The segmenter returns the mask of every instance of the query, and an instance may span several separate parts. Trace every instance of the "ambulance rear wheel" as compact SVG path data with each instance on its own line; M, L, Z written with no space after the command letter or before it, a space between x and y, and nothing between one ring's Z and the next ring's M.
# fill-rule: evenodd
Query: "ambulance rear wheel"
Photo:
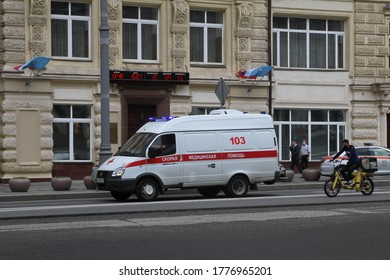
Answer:
M224 190L225 194L229 197L242 197L246 195L249 189L249 185L248 181L246 177L241 175L237 175L233 177L232 177L228 183Z
M146 179L141 180L137 185L135 193L136 193L137 198L141 201L152 201L157 199L158 193L158 184L155 180L150 178L146 178Z
M198 191L202 196L207 197L213 197L217 196L220 191L220 188L218 187L201 187L203 188L198 188Z
M126 201L131 195L131 193L127 192L123 192L111 191L111 193L112 197L116 199L118 201Z

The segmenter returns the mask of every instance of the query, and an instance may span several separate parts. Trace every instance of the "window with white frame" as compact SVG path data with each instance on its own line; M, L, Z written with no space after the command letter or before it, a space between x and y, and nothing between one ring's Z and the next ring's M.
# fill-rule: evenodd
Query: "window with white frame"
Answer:
M85 3L72 2L68 1L51 1L51 51L53 57L85 59L90 58L90 33L91 26L90 5Z
M219 107L201 107L193 106L190 115L206 115L210 114L211 111L216 110L221 108Z
M284 17L273 17L273 63L275 67L297 68L320 69L343 69L345 56L345 43L344 20L315 19Z
M223 64L223 12L192 10L190 12L190 62L193 64Z
M286 109L274 109L274 123L279 142L279 154L281 160L290 160L289 153L290 155L289 147L292 140L295 140L300 146L305 139L311 147L311 160L320 160L325 156L331 155L336 153L340 147L341 141L345 138L346 132L346 110L328 110Z
M53 148L53 161L91 161L91 129L92 125L91 110L91 106L87 105L65 105L60 104L56 105L53 105L53 114L54 118L53 123L53 139L54 143Z
M149 62L154 62L158 61L159 23L159 12L157 8L147 7L143 7L123 6L123 59L126 60Z

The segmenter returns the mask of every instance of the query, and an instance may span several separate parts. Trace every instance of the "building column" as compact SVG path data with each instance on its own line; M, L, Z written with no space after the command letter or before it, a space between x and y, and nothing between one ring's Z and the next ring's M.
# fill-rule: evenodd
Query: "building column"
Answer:
M189 22L189 7L188 3L184 0L174 0L172 3L172 15L173 13L172 23L170 31L172 35L172 39L173 41L171 53L172 61L172 67L173 71L186 72L186 66L189 61L188 49L185 43L188 37L187 35Z

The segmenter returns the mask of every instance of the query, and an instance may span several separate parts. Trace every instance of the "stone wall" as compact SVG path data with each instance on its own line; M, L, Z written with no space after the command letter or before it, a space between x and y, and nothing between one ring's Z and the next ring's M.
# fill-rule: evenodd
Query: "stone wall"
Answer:
M237 45L236 59L239 69L245 69L255 67L259 65L268 65L268 32L267 1L237 1L236 10L238 20L235 33Z
M53 103L66 104L92 104L93 116L93 128L94 162L98 155L101 139L101 122L99 64L99 1L91 1L92 30L91 43L94 49L90 61L79 61L73 62L57 59L53 59L41 76L35 77L29 85L24 84L28 78L25 74L16 72L13 67L24 63L35 56L50 56L50 0L1 0L0 5L0 135L0 177L5 179L17 176L27 176L31 178L50 178L52 169L53 147L53 117L52 113ZM263 82L254 87L252 82L245 82L233 76L241 68L248 68L268 64L268 37L267 0L228 0L205 2L178 0L153 1L160 4L161 17L164 21L160 26L163 35L161 41L160 64L123 63L120 56L122 52L121 30L122 26L122 5L134 3L139 6L140 1L107 0L108 5L109 35L109 59L110 69L130 69L164 71L190 71L192 80L189 86L177 86L171 90L171 111L179 115L186 115L190 113L192 104L191 95L193 89L208 93L215 99L215 88L220 77L224 78L233 91L226 104L234 108L252 112L267 110L267 81ZM215 67L191 67L189 45L189 18L190 4L195 7L216 8L226 11L225 43L224 48L226 60L223 66ZM37 152L35 162L23 162L20 152L27 147L20 148L20 144L26 141L18 141L18 130L22 129L18 117L20 111L31 111L37 114L39 121L34 132L39 134L38 144L34 147L29 147ZM60 99L55 99L55 88L67 89L68 85L91 89L91 99L75 99L70 95ZM110 113L113 121L121 128L121 110L120 97L115 85L111 85L111 94Z
M0 64L1 70L9 70L13 68L7 64L24 63L25 61L25 53L26 45L25 26L26 18L24 13L25 7L25 0L3 0L0 6L0 12L2 15L0 22L2 26L1 30L0 49Z
M47 55L47 47L46 38L48 38L47 29L48 31L47 24L50 19L50 1L48 2L45 0L32 0L30 5L30 12L28 16L28 22L29 32L28 36L29 40L28 43L31 57L42 56Z
M361 145L365 143L370 143L380 145L385 145L387 126L384 115L387 110L388 103L386 91L383 85L390 82L388 61L390 52L388 39L389 33L390 12L386 6L386 1L355 1L355 48L354 71L354 82L351 86L352 96L351 124L352 136L355 145Z
M389 81L389 69L386 60L388 59L389 49L387 37L389 36L389 23L386 21L385 12L386 1L381 2L365 1L356 1L355 6L355 71L356 83L365 82L379 83Z

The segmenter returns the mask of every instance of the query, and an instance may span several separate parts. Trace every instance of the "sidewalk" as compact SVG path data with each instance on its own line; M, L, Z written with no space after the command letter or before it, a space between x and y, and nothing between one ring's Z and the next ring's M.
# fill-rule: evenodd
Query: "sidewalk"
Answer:
M52 187L50 182L32 182L28 191L26 192L12 192L8 186L8 184L0 184L0 202L11 201L20 201L43 200L62 199L85 198L111 197L111 192L92 189L87 189L84 184L83 180L73 180L69 191L54 191Z
M87 189L82 180L74 180L69 191L54 191L51 186L50 182L37 182L31 183L29 190L26 192L12 192L8 186L8 184L0 184L0 202L13 201L49 200L58 199L96 198L111 198L110 192L106 191L91 189ZM322 189L324 182L330 177L321 177L319 181L305 181L297 173L292 182L277 182L271 185L261 184L258 185L258 190L261 191L284 190L307 189ZM379 176L372 178L376 186L390 186L390 176ZM166 193L180 192L180 190L171 190ZM197 192L193 189L185 192Z

